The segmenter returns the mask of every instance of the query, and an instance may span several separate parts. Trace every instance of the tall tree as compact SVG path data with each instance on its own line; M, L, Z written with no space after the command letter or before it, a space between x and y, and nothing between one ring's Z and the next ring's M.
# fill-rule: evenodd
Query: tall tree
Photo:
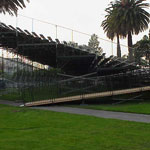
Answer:
M116 36L117 38L117 56L120 57L121 57L121 51L120 42L119 31L118 31L114 28L113 27L113 23L112 25L113 21L112 8L110 7L105 10L107 13L108 14L104 17L107 18L102 22L101 26L102 26L105 33L106 33L107 37L113 41Z
M89 39L88 46L90 48L90 52L92 52L96 54L101 55L103 51L101 47L99 46L100 42L99 43L98 36L95 34L91 35L91 38Z
M111 7L111 14L110 14L112 19L111 22L111 28L116 31L116 30L120 32L118 34L124 37L127 37L128 39L128 45L129 57L130 61L132 61L134 60L133 53L132 45L133 45L132 39L132 35L135 34L139 34L139 32L141 32L147 29L150 21L149 16L150 18L150 14L144 9L149 7L149 3L143 2L147 0L117 0L113 3L110 4L112 5L108 8L110 9Z
M24 0L0 0L0 13L2 13L6 14L6 12L10 14L11 15L15 15L13 14L17 15L18 8L21 8L22 9L26 7ZM28 2L29 2L29 0L25 0Z
M142 63L142 59L147 60L145 61L149 62L149 66L150 64L150 40L148 36L147 35L143 36L143 39L142 39L135 44L133 45L134 49L135 61L139 63L140 65Z

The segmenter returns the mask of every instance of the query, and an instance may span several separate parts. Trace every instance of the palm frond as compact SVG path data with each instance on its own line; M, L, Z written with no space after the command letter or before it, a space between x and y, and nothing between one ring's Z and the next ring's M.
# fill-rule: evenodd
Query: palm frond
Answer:
M24 0L1 0L0 3L0 13L5 13L3 14L9 13L11 15L15 15L13 14L17 15L17 12L20 7L22 9L26 7ZM29 2L29 0L25 0L28 2Z

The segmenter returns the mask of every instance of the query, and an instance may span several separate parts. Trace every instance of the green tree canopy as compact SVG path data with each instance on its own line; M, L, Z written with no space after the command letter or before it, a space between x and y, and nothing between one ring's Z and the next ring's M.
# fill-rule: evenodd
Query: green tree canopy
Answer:
M145 60L150 63L150 41L149 37L145 35L143 38L144 39L142 39L135 44L133 45L134 49L135 61L139 63L140 64L142 64L143 61L141 60Z
M90 52L100 55L101 55L103 51L101 47L99 46L100 42L99 43L98 36L95 34L91 35L91 38L89 39L88 46L90 48Z

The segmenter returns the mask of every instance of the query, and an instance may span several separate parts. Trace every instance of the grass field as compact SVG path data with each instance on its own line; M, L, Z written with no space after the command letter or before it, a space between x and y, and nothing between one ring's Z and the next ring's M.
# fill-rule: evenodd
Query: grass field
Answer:
M109 119L103 119L89 116L75 115L63 113L59 113L47 111L13 107L2 105L0 105L0 149L3 150L49 150L47 149L56 150L149 150L150 144L150 124L132 122L124 121Z

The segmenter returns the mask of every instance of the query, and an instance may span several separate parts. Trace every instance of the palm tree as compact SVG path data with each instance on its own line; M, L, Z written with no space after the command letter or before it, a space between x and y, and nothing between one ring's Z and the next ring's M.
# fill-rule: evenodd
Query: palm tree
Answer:
M111 2L111 5L109 9L111 8L111 14L110 14L112 19L111 22L112 29L116 31L116 30L119 31L118 34L124 37L128 37L128 45L129 57L130 61L132 61L134 60L133 53L132 44L133 46L132 39L132 35L135 34L137 34L136 35L145 30L148 28L148 25L150 21L149 16L150 18L150 14L144 9L149 7L149 3L145 3L146 0L117 0L112 4Z
M107 37L113 41L116 36L117 38L117 56L120 57L121 57L121 51L120 42L119 31L116 30L116 28L114 28L112 22L113 24L113 14L112 16L113 11L112 6L113 8L113 4L111 2L111 7L110 7L105 10L107 13L108 14L104 17L107 18L102 22L101 26L102 26L105 33L106 33Z
M17 15L18 7L23 9L24 8L26 7L25 4L24 0L0 0L0 13L2 13L6 14L6 12L10 14L11 15L15 15L13 14ZM29 2L29 0L26 1Z

